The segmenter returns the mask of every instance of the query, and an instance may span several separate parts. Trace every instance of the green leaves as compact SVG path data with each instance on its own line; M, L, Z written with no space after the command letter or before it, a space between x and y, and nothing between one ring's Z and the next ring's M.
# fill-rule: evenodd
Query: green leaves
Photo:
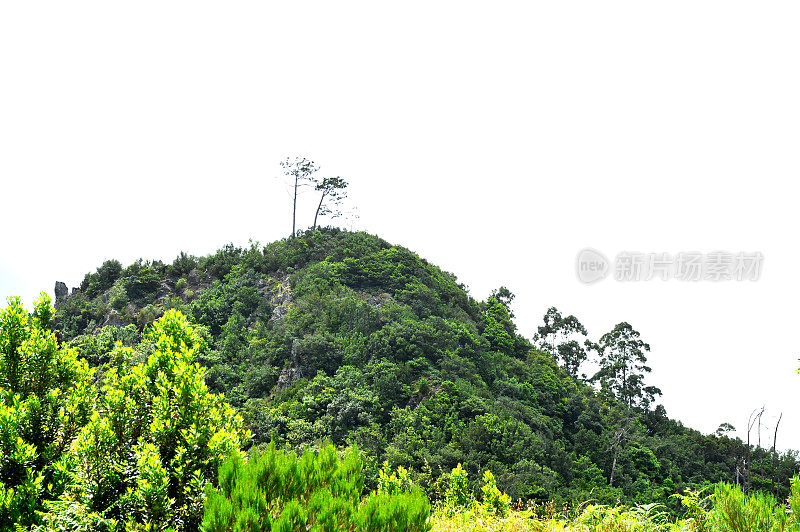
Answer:
M182 314L175 310L170 310L151 328L147 340L156 347L145 364L132 367L121 364L108 370L94 413L73 447L70 457L75 465L75 483L69 495L85 504L86 511L126 523L126 529L133 529L145 524L159 528L170 527L176 530L196 530L202 515L204 483L216 476L217 467L225 457L238 450L245 441L241 418L217 395L210 393L204 381L205 370L193 361L195 352L204 348L203 342ZM127 358L123 352L113 356L111 360Z
M41 522L36 512L44 509L42 501L56 497L61 493L65 480L64 470L57 463L79 429L87 420L92 396L87 363L77 360L75 351L59 347L55 336L49 329L54 311L49 297L44 294L35 301L33 314L28 315L19 298L9 298L7 307L0 311L0 531L12 530L15 525L30 526Z
M358 450L354 448L339 454L332 445L325 445L316 453L307 449L300 458L292 451L277 450L273 442L263 453L254 449L248 461L244 461L240 455L233 455L221 466L219 474L219 488L208 488L206 510L201 528L205 532L242 532L276 530L306 530L333 531L346 530L389 531L393 530L424 531L429 529L430 506L425 495L410 480L406 471L401 468L394 474L385 463L380 488L360 503L363 486L362 465Z

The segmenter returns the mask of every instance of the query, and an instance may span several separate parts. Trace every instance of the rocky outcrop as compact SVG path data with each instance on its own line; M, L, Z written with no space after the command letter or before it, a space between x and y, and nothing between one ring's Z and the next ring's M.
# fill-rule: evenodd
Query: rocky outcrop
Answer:
M277 390L282 391L295 381L307 377L305 372L298 362L298 352L297 352L300 340L295 338L292 342L291 351L291 359L289 367L284 368L280 372L277 383Z
M65 303L69 293L67 286L64 282L56 281L54 290L55 296L55 304L56 308L59 308Z
M273 319L278 320L282 319L292 306L293 302L293 294L287 282L277 282L271 292L270 302L273 306Z

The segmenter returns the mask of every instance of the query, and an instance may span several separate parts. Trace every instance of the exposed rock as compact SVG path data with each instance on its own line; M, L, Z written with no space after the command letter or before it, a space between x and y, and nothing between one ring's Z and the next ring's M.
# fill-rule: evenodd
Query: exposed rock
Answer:
M280 392L285 389L292 383L304 377L303 371L299 368L293 367L282 369L279 375L277 383L277 388Z
M58 281L55 284L55 290L54 288L55 296L55 307L61 307L65 303L69 293L66 284L62 282Z
M168 280L164 280L160 283L157 295L157 300L161 301L172 295L173 295L174 289L170 282Z
M290 366L281 370L276 386L279 391L286 389L291 383L302 378L306 377L305 372L298 362L298 355L297 350L299 343L299 339L293 339L291 349L291 357Z
M275 286L270 301L273 306L273 319L278 320L282 319L284 317L291 307L293 302L293 294L287 283L280 283Z
M117 310L112 309L108 314L105 319L101 325L101 327L110 326L125 326L127 323L123 316L116 311Z
M373 295L368 293L364 291L362 293L366 298L366 303L375 308L382 309L388 303L393 299L391 295L385 292Z

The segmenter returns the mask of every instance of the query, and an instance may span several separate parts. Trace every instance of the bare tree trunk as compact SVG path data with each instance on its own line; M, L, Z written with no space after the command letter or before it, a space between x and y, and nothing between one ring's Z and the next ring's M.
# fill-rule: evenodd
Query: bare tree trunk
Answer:
M609 486L613 488L613 483L614 479L616 466L618 457L619 449L617 445L614 450L614 454L612 463L612 467L610 475Z
M299 176L295 175L293 206L292 231L292 238L294 238L296 233L296 206L298 190L299 180Z
M757 415L756 412L760 409L754 409L751 413L748 419L747 444L746 469L745 473L746 475L746 487L745 492L749 494L751 490L752 456L750 438L751 431L757 419L758 421L765 410L763 406L758 413Z
M622 428L614 435L614 440L611 446L614 452L612 462L612 468L610 474L609 482L609 486L613 487L613 483L615 475L616 467L620 448L623 437L627 434L627 428Z
M747 444L747 451L745 467L745 477L746 479L745 492L748 493L750 492L751 484L751 454L750 435L753 424L752 421L753 416L757 410L754 410L750 415L748 419Z
M326 194L327 193L323 191L320 201L316 210L312 230L315 230L317 226L317 222L319 213L323 204Z
M778 428L782 418L782 413L781 413L776 424L774 435L772 453L772 490L777 500L778 496L776 485L776 470L777 466L776 461L776 444Z
M761 448L761 436L762 416L764 412L763 406L762 409L758 416L758 447L757 447L760 452ZM759 453L759 473L763 481L764 476L763 467L763 453Z

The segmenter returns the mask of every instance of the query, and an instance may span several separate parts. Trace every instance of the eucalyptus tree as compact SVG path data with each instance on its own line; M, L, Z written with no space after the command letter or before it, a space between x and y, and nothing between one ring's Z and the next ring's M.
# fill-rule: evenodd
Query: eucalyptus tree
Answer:
M639 332L625 321L616 325L613 330L603 335L598 343L586 342L587 347L597 353L599 357L600 368L591 380L600 383L602 388L609 391L630 408L639 407L647 409L657 395L661 395L661 390L654 386L646 386L644 380L645 374L650 373L651 369L647 364L646 353L650 351L650 346L642 340Z
M575 316L571 315L564 317L556 307L550 307L544 317L544 324L537 328L537 332L534 336L534 340L540 348L546 351L559 360L561 365L568 374L575 378L579 377L580 367L587 357L586 348L574 337L587 335L587 330Z

